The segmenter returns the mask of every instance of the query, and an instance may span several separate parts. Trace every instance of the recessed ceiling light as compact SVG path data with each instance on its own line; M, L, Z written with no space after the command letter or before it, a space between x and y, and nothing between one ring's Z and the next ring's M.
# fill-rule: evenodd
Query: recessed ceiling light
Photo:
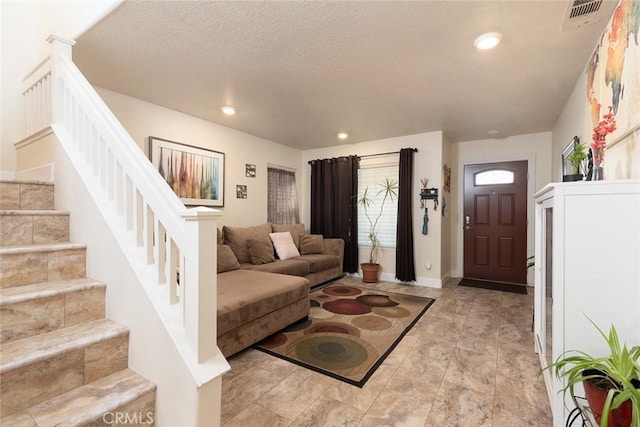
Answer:
M222 108L221 106L221 110L225 115L229 115L230 116L235 114L236 112L235 108L231 106L223 106Z
M501 34L497 32L489 32L491 33L486 33L482 35L475 39L474 44L476 48L481 50L485 50L493 48L499 44L502 38Z
M347 137L348 139L348 134L344 132L341 132L337 134L338 138L342 140L346 139Z

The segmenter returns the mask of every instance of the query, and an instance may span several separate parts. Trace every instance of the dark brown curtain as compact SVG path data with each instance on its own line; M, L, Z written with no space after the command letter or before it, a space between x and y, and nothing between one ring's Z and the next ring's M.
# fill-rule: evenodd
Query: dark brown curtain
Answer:
M345 241L344 262L344 271L351 273L358 271L357 216L357 178L359 161L357 156L349 156L336 158L311 161L311 218L310 231L314 234L320 234L328 238L341 238Z
M408 148L400 150L398 193L397 234L396 243L396 273L395 277L399 280L405 282L416 280L414 264L414 252L412 218L412 203L413 159L414 149Z

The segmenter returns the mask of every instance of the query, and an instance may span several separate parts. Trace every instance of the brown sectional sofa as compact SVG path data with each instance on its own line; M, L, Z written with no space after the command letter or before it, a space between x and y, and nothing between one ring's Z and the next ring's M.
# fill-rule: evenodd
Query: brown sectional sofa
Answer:
M343 239L326 239L321 236L304 234L304 224L280 225L267 223L252 227L224 227L218 238L218 269L217 282L218 289L217 338L218 346L227 357L306 317L309 312L309 287L342 276L344 245ZM271 242L270 233L289 233L300 255L280 260L275 253Z

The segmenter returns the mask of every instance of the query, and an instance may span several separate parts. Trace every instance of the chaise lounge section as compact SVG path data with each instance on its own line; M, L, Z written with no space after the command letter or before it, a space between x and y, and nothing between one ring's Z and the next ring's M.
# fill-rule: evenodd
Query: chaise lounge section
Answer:
M304 224L280 225L267 223L252 227L224 227L218 238L218 260L217 343L223 354L228 357L295 322L305 318L309 313L309 288L342 275L344 244L343 239L326 239L319 235L304 234ZM281 239L287 243L281 244Z

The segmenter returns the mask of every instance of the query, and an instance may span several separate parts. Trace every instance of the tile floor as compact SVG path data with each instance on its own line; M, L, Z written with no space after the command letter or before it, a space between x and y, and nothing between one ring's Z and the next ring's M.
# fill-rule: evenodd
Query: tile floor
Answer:
M457 286L457 280L451 280L442 290L384 282L375 285L391 291L438 298L362 388L353 386L252 349L246 350L230 358L231 371L222 378L222 426L273 426L474 426L552 426L552 420L537 357L533 350L533 335L531 330L533 294L524 295Z

